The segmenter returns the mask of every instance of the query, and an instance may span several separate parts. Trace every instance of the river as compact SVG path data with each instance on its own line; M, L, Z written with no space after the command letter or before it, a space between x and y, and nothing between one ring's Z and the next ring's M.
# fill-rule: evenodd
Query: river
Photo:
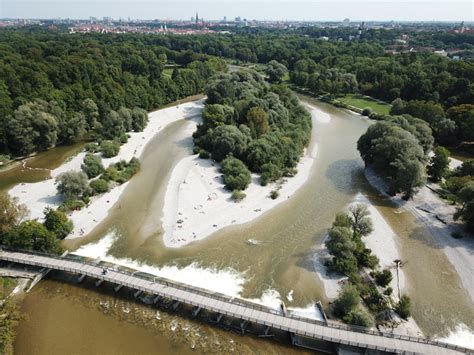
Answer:
M89 248L116 259L128 259L129 264L145 263L151 271L155 270L216 289L272 304L278 303L278 296L293 308L308 308L318 299L327 304L322 284L313 268L313 248L321 242L336 213L345 207L358 192L363 192L382 214L399 237L398 243L404 260L414 318L427 335L444 336L460 322L474 328L474 310L456 273L444 254L431 241L429 234L419 226L409 213L399 213L395 205L375 192L367 183L363 174L363 165L356 148L356 141L371 123L367 119L308 98L303 98L331 115L331 121L326 124L315 123L311 145L318 144L318 155L307 183L285 202L250 223L223 229L205 240L177 249L165 248L161 240L162 230L160 220L167 180L177 161L191 152L192 139L177 140L178 131L190 122L178 121L168 126L149 143L141 157L142 169L130 182L120 199L103 222L88 237L66 242L69 248ZM165 353L177 352L185 354L192 348L204 352L241 352L289 353L294 350L270 341L242 337L163 312L159 321L154 310L125 299L116 299L106 292L101 293L57 281L48 280L39 284L24 300L22 307L28 318L19 325L15 349L20 354L102 353L154 353L158 347ZM259 245L247 245L248 238L259 241Z

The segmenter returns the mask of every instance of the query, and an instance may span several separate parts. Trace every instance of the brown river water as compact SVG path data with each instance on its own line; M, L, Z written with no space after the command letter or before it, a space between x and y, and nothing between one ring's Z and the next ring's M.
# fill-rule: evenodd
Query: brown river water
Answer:
M178 140L178 131L190 122L178 121L168 126L150 142L141 156L142 166L141 172L131 180L120 199L103 222L87 238L68 241L66 246L73 249L99 239L112 232L116 236L109 253L116 258L126 258L156 266L174 265L182 268L194 263L203 268L222 270L231 268L245 277L241 297L260 298L267 289L276 290L290 307L304 307L319 300L327 304L322 285L313 269L312 248L321 242L336 213L345 207L358 192L363 192L377 208L398 235L402 258L407 261L404 267L408 283L414 318L426 335L445 335L459 323L463 323L474 329L474 313L473 306L461 284L458 276L442 251L435 246L429 233L418 225L409 213L398 213L396 206L373 190L367 183L363 174L363 165L356 148L356 141L371 123L367 119L308 98L304 98L331 115L330 123L314 125L312 144L318 144L318 155L307 183L286 201L252 222L223 229L206 239L178 249L165 248L161 240L162 229L160 220L167 180L175 164L191 151L192 139ZM156 309L136 303L127 298L113 298L112 293L47 279L25 297L22 308L27 318L19 325L15 348L17 354L134 354L206 352L223 353L289 353L297 350L272 341L242 336L163 311L157 320ZM247 245L247 239L259 240L259 245ZM291 292L292 302L284 297ZM15 182L31 181L23 177Z

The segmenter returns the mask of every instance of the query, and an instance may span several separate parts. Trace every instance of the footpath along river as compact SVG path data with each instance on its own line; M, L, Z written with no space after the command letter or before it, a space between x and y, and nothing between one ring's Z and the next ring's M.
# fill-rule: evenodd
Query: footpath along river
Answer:
M409 213L398 211L396 206L373 190L363 176L363 164L356 148L356 141L371 123L365 118L304 97L303 99L331 116L328 123L315 123L311 145L318 144L317 157L307 183L287 200L252 222L223 229L204 240L174 249L164 247L161 237L163 232L160 221L167 181L175 164L192 150L192 139L177 140L178 132L190 123L182 120L171 124L153 138L141 156L142 168L140 173L131 180L120 199L103 222L87 238L70 240L66 245L82 254L121 262L133 266L144 263L148 271L271 305L278 306L280 299L299 312L314 313L312 304L318 300L327 303L323 287L313 266L313 248L320 243L337 212L341 210L361 191L376 207L399 237L398 244L401 250L414 317L426 335L445 337L461 324L474 329L474 309L456 273L444 254L433 244L427 231L418 225ZM15 349L18 354L100 353L104 354L131 353L148 354L162 348L162 353L185 353L192 348L202 352L251 352L253 348L266 353L287 353L294 350L269 341L239 336L205 325L139 305L127 299L115 299L106 292L98 293L94 290L56 281L48 280L39 284L23 301L23 310L28 317L19 326ZM256 241L256 245L248 245L248 239Z

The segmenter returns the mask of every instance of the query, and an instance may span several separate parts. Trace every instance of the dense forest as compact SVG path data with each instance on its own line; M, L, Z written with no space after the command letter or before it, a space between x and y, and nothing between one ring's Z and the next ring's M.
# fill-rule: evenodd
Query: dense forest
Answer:
M211 79L206 88L207 100L203 115L203 121L194 135L194 141L201 156L206 158L209 154L217 161L223 161L222 165L226 186L231 190L244 190L250 182L250 171L261 174L261 184L264 185L283 176L290 176L294 174L296 165L305 147L309 142L311 127L311 118L308 112L300 105L296 96L284 85L268 85L258 73L251 71L241 71L228 74L220 74Z
M207 79L215 72L225 68L223 61L206 55L198 55L170 50L160 45L150 45L133 36L118 37L96 36L73 36L52 33L12 31L0 31L0 154L8 154L12 156L22 156L60 144L82 139L116 139L126 132L143 128L143 110L148 111L183 97L202 92ZM171 76L164 75L164 67L169 60L180 66L173 71Z
M402 31L365 31L354 41L345 40L349 35L348 29L301 29L295 32L241 30L232 35L214 34L195 36L153 36L140 34L104 35L97 34L77 35L33 29L25 30L5 30L0 32L0 132L0 154L23 155L94 133L100 135L101 126L114 125L115 113L122 108L151 110L171 101L202 91L208 78L216 71L223 70L224 64L218 57L245 62L265 63L276 61L288 68L292 83L321 95L334 95L357 92L390 102L397 99L405 109L394 114L408 113L429 122L437 140L444 145L455 145L474 137L474 121L472 105L474 101L474 66L472 60L453 61L432 53L411 53L392 55L384 53L384 45L401 35ZM437 38L412 32L413 42L426 45L434 43L472 48L472 38L461 35L463 43L457 43L448 35L436 34ZM182 67L173 71L172 75L164 75L164 66L171 64ZM344 39L340 41L323 41L318 38L322 35ZM25 143L22 138L30 133L32 137ZM427 110L422 116L413 113Z

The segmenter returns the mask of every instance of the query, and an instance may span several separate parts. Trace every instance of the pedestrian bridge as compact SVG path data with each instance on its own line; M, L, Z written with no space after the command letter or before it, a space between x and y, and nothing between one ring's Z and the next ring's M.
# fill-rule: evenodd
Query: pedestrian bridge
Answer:
M117 266L107 267L107 269L91 261L85 261L80 257L69 254L65 256L57 256L26 252L14 252L0 249L0 260L20 264L61 271L79 275L83 278L87 276L97 279L101 282L106 281L121 287L126 287L158 297L162 297L193 306L197 309L203 309L264 326L282 330L305 338L321 340L336 344L393 353L449 354L453 353L472 353L472 350L423 338L404 336L369 330L365 328L342 325L337 323L320 321L291 315L286 315L279 311L243 300L229 297L221 294L194 287L158 277L148 276L141 273L122 270Z

